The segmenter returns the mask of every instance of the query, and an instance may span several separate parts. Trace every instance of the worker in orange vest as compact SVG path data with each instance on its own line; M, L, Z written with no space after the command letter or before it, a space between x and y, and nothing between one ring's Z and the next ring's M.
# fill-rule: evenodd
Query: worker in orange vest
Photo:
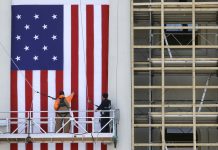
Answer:
M70 96L65 97L64 91L60 91L58 98L55 100L54 107L55 111L57 111L56 114L57 119L56 117L55 133L56 132L62 127L62 123L64 123L64 128L63 132L65 133L69 133L70 127L70 123L69 118L71 117L69 109L70 109L70 105L72 100L74 96L74 92L72 92Z

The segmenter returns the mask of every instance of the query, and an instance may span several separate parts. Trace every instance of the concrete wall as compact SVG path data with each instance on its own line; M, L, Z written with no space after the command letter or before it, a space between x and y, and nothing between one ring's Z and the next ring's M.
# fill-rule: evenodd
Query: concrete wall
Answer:
M1 94L0 107L0 111L9 111L10 109L10 63L9 59L10 53L10 48L11 22L11 4L10 6L11 0L1 0L0 3L0 47L0 71L1 69L0 78L0 88ZM5 150L9 149L9 144L2 144L1 142L0 147L0 149L5 149Z
M111 0L110 9L110 39L109 47L110 51L109 56L109 98L112 99L113 105L120 109L120 123L118 127L118 142L117 149L122 150L126 150L130 149L131 145L131 105L131 85L130 56L130 1L122 0ZM0 79L0 88L1 94L0 107L0 111L10 111L10 65L9 61L10 51L10 45L11 23L11 0L0 0L0 40L1 44L0 49L0 66L1 70ZM0 144L0 149L9 149L9 144ZM109 145L110 149L114 149L114 145ZM2 47L3 44L5 48Z
M124 0L111 0L110 9L110 39L109 47L110 51L109 58L109 98L113 99L113 105L120 109L120 122L118 128L118 141L117 150L131 150L131 78L130 55L130 1Z

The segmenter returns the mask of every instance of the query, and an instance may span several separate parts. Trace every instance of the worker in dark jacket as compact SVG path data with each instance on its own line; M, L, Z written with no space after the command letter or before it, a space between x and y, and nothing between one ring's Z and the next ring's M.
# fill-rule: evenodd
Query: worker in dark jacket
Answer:
M104 110L101 112L101 117L110 117L110 113L109 111L105 112L103 111L106 110L110 110L111 108L111 102L108 98L108 94L106 93L105 92L102 96L102 101L101 103L96 110L96 111L100 110ZM100 120L101 126L101 130L102 128L101 132L108 132L110 131L109 124L108 124L110 120L110 118L101 118Z

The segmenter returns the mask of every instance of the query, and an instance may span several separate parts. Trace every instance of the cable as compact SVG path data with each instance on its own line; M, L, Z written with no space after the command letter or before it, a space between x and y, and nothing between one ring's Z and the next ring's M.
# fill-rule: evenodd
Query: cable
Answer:
M34 94L37 93L41 95L46 96L54 100L55 98L48 95L43 94L45 93L40 93L39 91L35 90L28 80L22 72L21 76L22 75L25 80L25 81L28 85L34 92ZM20 69L18 65L16 63L10 56L7 52L7 51L5 47L0 40L0 44L3 50L6 55L11 61L17 69L19 72L20 70ZM33 109L33 98L31 101L31 105L29 111L32 111ZM28 137L30 137L30 133L28 131Z
M25 80L25 81L28 85L34 92L35 93L37 93L41 95L46 96L54 100L55 98L51 96L47 95L46 95L43 93L41 93L33 88L33 87L23 73L22 75ZM16 63L9 55L6 50L5 46L3 45L1 41L0 40L0 44L3 49L3 50L7 56L15 66L19 72L20 71L21 71L19 67ZM33 110L33 101L32 99L31 104L30 111Z
M82 39L82 43L83 47L82 48L84 56L85 56L86 52L85 54L85 48L84 50L85 45L84 40L84 33L83 24L82 9L82 1L80 0L80 4L79 5L80 11L79 12L80 16L81 20L80 18L81 27L82 37L81 35ZM86 83L87 97L88 101L89 99L89 91L88 86L88 82L86 79ZM86 59L87 58L83 57L85 59L83 59L85 66L86 64ZM85 73L87 76L87 69L85 69Z
M20 71L20 69L16 63L9 55L6 50L6 49L0 40L0 44L3 49L3 50L9 59L10 59L17 69L18 70ZM32 88L35 93L36 91L32 86L28 80L26 78L24 74L22 74L25 79L25 80L27 83L31 88L31 90Z
M44 93L37 91L35 92L41 95L52 99L52 100L56 100L56 98L48 95Z
M84 59L83 60L85 65L86 65L85 52L84 46L85 47L84 41L84 37L83 33L84 35L83 27L83 23L82 10L81 11L82 7L82 1L80 0L80 5L79 3L80 12L79 10L80 14L80 16L81 20L80 18L81 24L82 37L81 35L82 39L82 42L83 48L82 48L84 56ZM89 91L88 86L88 82L86 79L86 89L88 102L89 104ZM85 69L85 74L87 77L87 69ZM91 132L92 139L94 143L94 138ZM88 112L87 111L86 116L88 116ZM86 104L86 110L88 108Z
M119 12L118 14L119 6L119 0L117 0L117 10L116 11L117 15L116 13L117 19L117 32L116 37L117 35L116 39L117 37L117 45L116 49L117 53L116 60L116 83L115 94L116 92L115 97L115 108L117 108L117 96L118 98L117 93L118 87L117 89L118 85L118 72L119 58L119 50L118 52L119 48Z
M5 47L0 40L0 44L3 49L3 50L8 58L9 58L14 65L19 72L20 70L20 69L16 63L10 56L7 52L6 48ZM31 89L35 92L36 92L36 91L27 79L23 73L20 75L22 75L25 80L25 81ZM33 100L31 101L30 112L32 110L33 106Z

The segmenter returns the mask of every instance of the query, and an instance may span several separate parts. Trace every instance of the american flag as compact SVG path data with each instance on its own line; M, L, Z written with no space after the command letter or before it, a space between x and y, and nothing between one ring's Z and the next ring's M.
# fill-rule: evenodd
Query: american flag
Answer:
M64 90L66 95L70 94L73 90L76 94L71 105L73 110L91 110L95 109L93 105L89 100L90 99L96 104L100 104L101 100L101 94L108 91L108 47L109 13L109 4L108 0L62 0L53 1L51 0L14 0L12 7L12 47L11 56L12 60L11 67L11 111L48 111L48 113L35 114L35 117L44 116L55 117L53 106L54 101L34 91L38 91L46 95L50 95L54 97L58 96L59 90ZM103 150L108 149L106 145L99 143L85 143L47 143L19 144L15 143L11 144L11 150L48 150L94 150ZM83 117L87 116L100 115L91 113L79 113L74 115ZM49 132L54 132L46 125L41 125L43 129ZM24 117L24 114L12 114L12 116ZM11 127L16 129L16 126Z

